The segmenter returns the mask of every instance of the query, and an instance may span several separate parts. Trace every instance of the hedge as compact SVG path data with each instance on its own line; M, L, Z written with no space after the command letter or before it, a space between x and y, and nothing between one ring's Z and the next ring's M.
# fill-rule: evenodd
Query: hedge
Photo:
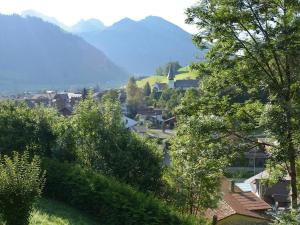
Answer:
M43 167L47 172L44 193L45 197L62 201L97 218L100 225L138 225L190 225L195 224L194 220L178 214L154 197L144 194L135 190L129 186L121 183L113 179L83 168L77 165L67 163L63 163L53 160L48 159L43 161Z

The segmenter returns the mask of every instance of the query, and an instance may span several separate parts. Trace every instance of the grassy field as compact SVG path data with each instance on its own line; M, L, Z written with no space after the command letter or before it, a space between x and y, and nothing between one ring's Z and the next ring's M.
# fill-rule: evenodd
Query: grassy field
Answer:
M166 83L167 83L167 78L168 77L164 76L153 75L137 81L137 84L139 88L144 87L144 86L148 81L151 87L155 82ZM192 79L196 79L198 74L197 75L197 71L190 71L188 67L184 67L179 70L179 74L176 75L175 80Z
M79 211L72 208L62 203L56 201L44 199L43 199L38 202L32 214L30 222L30 225L96 225L100 223L97 223L88 216Z

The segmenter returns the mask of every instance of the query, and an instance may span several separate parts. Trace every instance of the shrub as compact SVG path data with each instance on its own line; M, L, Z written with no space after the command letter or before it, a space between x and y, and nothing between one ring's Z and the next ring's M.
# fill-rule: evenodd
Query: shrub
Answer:
M6 101L1 101L0 104L0 152L9 155L14 151L23 152L27 150L34 154L41 155L45 155L50 156L51 154L50 150L55 140L52 128L52 124L57 120L57 113L52 109L39 106L31 109L22 102Z
M136 225L152 225L161 224L168 225L193 224L191 220L186 218L182 218L169 208L153 197L144 194L135 190L129 186L118 182L112 179L87 169L84 169L79 166L47 159L44 162L44 168L47 169L47 180L44 193L48 197L62 201L99 219L99 223L105 225L125 224Z
M12 157L5 156L1 157L0 162L0 211L2 215L2 219L6 222L7 225L25 225L29 223L29 219L31 210L34 203L41 194L42 188L44 184L45 178L44 180L45 174L41 174L40 165L40 160L36 156L31 160L29 160L29 156L27 152L21 155L21 154L14 152Z
M129 131L125 128L121 113L121 109L119 104L111 100L109 96L104 96L101 104L96 102L89 96L86 100L82 102L77 106L75 114L70 121L73 132L73 137L63 138L63 143L75 143L77 162L86 167L89 167L106 175L115 177L123 182L136 187L143 191L156 192L159 190L162 173L161 158L157 151L157 147L147 140L143 139ZM66 145L65 149L71 150L72 145ZM69 142L74 138L75 142Z

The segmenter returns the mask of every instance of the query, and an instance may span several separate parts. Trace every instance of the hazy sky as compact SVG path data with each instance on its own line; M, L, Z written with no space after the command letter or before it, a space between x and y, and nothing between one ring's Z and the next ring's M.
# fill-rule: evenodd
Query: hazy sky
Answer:
M19 13L25 10L32 9L48 16L54 17L66 25L72 25L81 19L96 18L102 21L106 25L110 25L125 17L128 17L135 20L139 20L149 15L160 16L180 26L186 30L192 32L194 31L194 27L190 25L186 25L184 22L185 19L184 10L198 1L196 0L0 0L0 12L6 14Z

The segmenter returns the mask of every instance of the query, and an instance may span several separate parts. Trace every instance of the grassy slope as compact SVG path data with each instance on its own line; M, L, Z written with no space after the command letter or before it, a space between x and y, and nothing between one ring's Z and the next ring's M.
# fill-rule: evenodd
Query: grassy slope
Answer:
M96 225L100 223L97 223L88 216L84 214L79 211L72 208L62 203L55 201L43 199L39 201L32 214L31 220L30 221L30 225Z
M141 80L139 80L137 81L137 85L140 87L144 87L144 86L148 81L151 86L156 82L165 83L167 83L167 77L165 76L152 75L154 76L150 76ZM189 71L189 69L188 67L184 67L179 70L179 74L177 76L176 74L175 80L192 79L196 79L197 77L197 72L195 71Z

